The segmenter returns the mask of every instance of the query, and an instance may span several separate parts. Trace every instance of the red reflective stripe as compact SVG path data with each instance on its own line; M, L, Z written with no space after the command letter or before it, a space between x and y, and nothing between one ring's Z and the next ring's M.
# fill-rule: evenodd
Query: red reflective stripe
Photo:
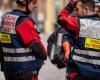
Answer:
M25 21L16 27L16 30L18 34L19 34L25 45L28 45L32 40L37 41L41 40L40 39L40 38L35 28L35 26L33 22L29 19Z

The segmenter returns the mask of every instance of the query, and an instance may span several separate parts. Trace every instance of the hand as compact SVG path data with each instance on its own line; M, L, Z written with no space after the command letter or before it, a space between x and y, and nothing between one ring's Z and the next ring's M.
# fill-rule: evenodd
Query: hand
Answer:
M65 9L69 11L71 14L73 12L74 8L75 8L78 1L69 0L71 1L66 5Z
M32 47L32 52L34 52L34 55L39 58L43 60L46 60L47 58L47 53L43 45L39 42L34 42L33 46Z
M70 4L71 7L75 7L77 3L79 0L70 0L69 4Z
M66 25L66 18L62 17L60 17L57 21L60 26L65 27Z
M64 56L64 60L67 61L69 59L69 55L65 54Z

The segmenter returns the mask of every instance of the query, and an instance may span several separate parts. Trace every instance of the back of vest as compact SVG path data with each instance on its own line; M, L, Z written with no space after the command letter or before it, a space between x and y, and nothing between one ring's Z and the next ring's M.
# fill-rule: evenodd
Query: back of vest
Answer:
M100 74L100 20L98 18L95 18L91 19L80 19L80 27L79 38L76 43L74 51L75 53L73 56L73 58L75 62L78 66L80 70L84 75L94 79L100 79L100 77L98 77Z
M4 63L3 67L2 65L4 71L7 72L11 73L16 72L16 73L18 72L22 72L26 70L36 68L35 62L39 62L37 61L35 61L35 56L32 55L32 51L31 49L26 47L21 39L18 35L16 31L16 27L17 27L16 25L20 24L22 22L27 19L28 19L27 15L26 15L19 11L15 11L15 12L8 13L4 15L3 20L2 28L0 30L0 45L2 46L4 61L3 65ZM42 65L42 64L43 63L39 64Z

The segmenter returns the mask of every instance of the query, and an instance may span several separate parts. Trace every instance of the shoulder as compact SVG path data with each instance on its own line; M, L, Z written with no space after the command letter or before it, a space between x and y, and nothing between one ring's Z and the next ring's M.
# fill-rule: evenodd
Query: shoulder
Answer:
M27 23L36 24L34 22L30 17L26 16L22 16L20 17L19 17L16 23L16 26L20 25L22 23Z

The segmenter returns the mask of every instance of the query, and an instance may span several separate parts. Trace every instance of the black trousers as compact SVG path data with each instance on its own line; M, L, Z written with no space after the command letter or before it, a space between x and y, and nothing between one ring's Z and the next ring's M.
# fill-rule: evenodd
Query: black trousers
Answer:
M17 74L15 75L4 72L6 80L38 80L38 76L39 70L29 70L31 71L27 71L23 73Z

